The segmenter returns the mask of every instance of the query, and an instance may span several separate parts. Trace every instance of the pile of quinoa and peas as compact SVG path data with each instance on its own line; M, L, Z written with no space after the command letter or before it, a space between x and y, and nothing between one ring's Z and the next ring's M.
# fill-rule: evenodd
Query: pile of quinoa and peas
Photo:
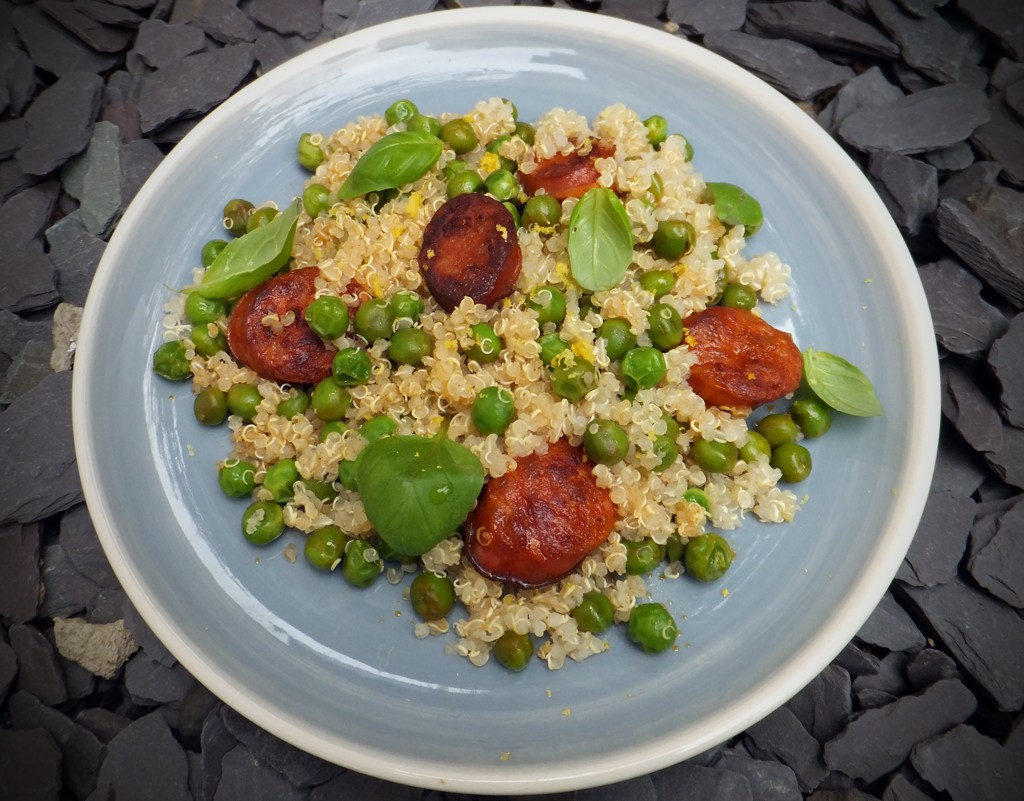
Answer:
M304 557L312 569L338 572L354 587L368 587L382 577L403 589L416 615L415 637L454 633L446 648L480 666L493 658L508 669L521 671L535 655L552 669L608 650L607 630L619 623L644 652L675 649L678 626L666 606L650 600L650 577L717 581L736 555L720 531L735 529L748 512L765 522L791 522L799 504L791 486L809 475L812 459L804 442L828 431L833 411L864 415L881 413L869 381L850 363L822 351L797 351L791 337L761 322L759 306L787 298L790 270L773 252L747 257L744 246L763 221L759 203L735 185L707 182L693 169L691 145L658 115L645 118L617 103L591 119L557 107L527 125L509 100L492 97L463 114L425 115L407 99L328 134L302 134L298 160L311 174L300 198L285 207L231 198L224 210L225 238L206 242L191 285L168 302L153 369L166 379L193 382L197 420L229 430L233 450L216 468L223 493L246 501L240 531L254 545L268 545L289 528L305 533ZM776 400L786 405L753 423L752 409Z

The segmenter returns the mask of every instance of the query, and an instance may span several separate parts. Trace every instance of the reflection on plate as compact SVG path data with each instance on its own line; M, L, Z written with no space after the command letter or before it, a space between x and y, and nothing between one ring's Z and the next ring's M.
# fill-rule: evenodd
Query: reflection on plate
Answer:
M857 169L825 133L786 99L740 69L674 36L602 16L546 9L504 8L434 13L357 32L298 57L248 86L207 117L167 157L124 216L97 272L81 331L74 386L75 434L86 497L104 547L126 590L154 631L197 678L250 719L303 749L363 772L410 784L479 793L553 792L622 780L682 760L751 725L800 689L848 642L881 597L914 533L930 480L938 423L937 363L927 306L911 260L885 209ZM731 537L742 554L728 575L728 594L690 582L658 582L653 594L680 620L680 650L652 658L629 646L622 631L610 638L612 653L550 673L539 662L518 675L446 655L439 640L416 641L400 591L383 581L364 593L287 561L280 548L253 550L238 533L239 506L219 493L213 465L227 452L226 440L195 423L189 393L152 375L149 366L169 288L183 285L228 196L290 200L304 177L294 158L295 139L303 131L331 131L362 114L380 113L394 98L410 97L427 113L466 108L492 95L514 99L524 120L558 105L589 116L618 101L645 115L660 113L695 146L697 168L710 180L738 182L761 201L767 219L751 250L777 252L792 268L796 293L765 316L806 343L848 357L865 370L877 388L886 414L869 422L841 418L817 447L807 503L792 526L766 526L749 521Z

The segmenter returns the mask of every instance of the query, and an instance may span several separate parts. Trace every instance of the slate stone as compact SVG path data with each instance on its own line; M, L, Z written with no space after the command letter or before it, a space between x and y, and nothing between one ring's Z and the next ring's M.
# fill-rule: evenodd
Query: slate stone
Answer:
M1016 487L1024 489L1024 431L1015 427L1006 427L1003 432L1003 447L998 451L985 454L985 460L988 464L1002 480Z
M938 342L948 351L968 356L974 356L986 353L994 341L1006 331L1008 322L1001 312L981 297L982 283L974 274L953 259L943 259L937 262L919 266L918 271L928 302Z
M96 798L145 799L152 801L192 801L188 788L188 763L183 750L159 712L153 712L138 719L113 738L107 746L107 753L97 776Z
M976 682L999 710L1009 711L1020 709L1024 702L1024 673L1019 669L1024 660L1024 621L1011 607L958 579L929 589L909 587L902 590L914 613L926 619L933 636L957 662L961 669Z
M76 723L90 731L103 743L108 743L118 734L131 724L131 719L115 712L102 707L88 707L77 713L74 719Z
M254 59L257 65L257 71L261 75L284 63L295 55L287 46L284 38L274 32L262 32L257 39L254 46Z
M93 122L97 114L102 93L103 81L96 75L84 72L70 72L39 94L25 113L28 130L25 145L15 154L19 165L27 174L38 175L48 174L87 147L92 133Z
M243 798L252 801L307 801L310 794L308 788L298 788L288 782L286 778L271 767L254 756L243 746L239 745L226 754L222 762L222 774L213 801L232 801Z
M61 752L50 734L44 729L35 728L18 731L0 731L0 783L6 798L19 801L58 801L60 794Z
M807 796L807 801L878 801L877 797L860 791L854 788L845 788L837 790L822 790Z
M880 647L890 651L900 651L913 652L925 647L925 638L904 609L896 602L891 593L887 592L857 634L856 639L868 645Z
M34 522L66 509L82 500L82 492L77 470L72 436L70 403L71 373L67 371L48 375L40 384L14 401L0 416L0 452L5 453L5 469L0 475L0 521Z
M68 510L61 516L59 540L75 568L79 573L101 587L108 588L115 588L119 586L117 579L102 549L87 508L83 503Z
M907 778L900 774L895 774L891 781L887 785L881 797L881 801L934 801L931 797L913 785Z
M8 710L12 729L19 730L42 728L49 732L61 750L61 786L77 799L86 799L96 786L96 777L104 752L103 744L87 729L77 724L58 710L46 706L28 692L18 692L11 696L8 702Z
M30 625L16 624L9 628L10 644L17 656L19 668L17 683L19 690L30 693L42 703L48 706L55 706L67 700L67 691L54 647L39 630Z
M679 24L684 31L694 34L705 34L712 31L736 31L742 27L746 18L748 6L747 0L725 0L712 4L694 0L669 0L665 13L668 20Z
M918 587L930 587L952 581L956 575L958 566L966 547L968 535L974 518L975 503L970 497L958 497L930 492L917 531L906 556L895 577L906 584Z
M231 0L176 0L168 22L172 24L190 23L201 29L214 40L228 45L255 41L257 34L257 29L253 22Z
M139 652L125 665L125 685L133 700L138 706L157 706L163 704L180 704L195 684L195 680L180 663L169 668L151 659L143 652Z
M309 801L362 801L362 799L375 799L375 801L421 801L422 791L414 788L375 778L350 770L313 789L310 793ZM642 796L615 795L616 801L626 801L632 799L639 801ZM652 784L652 792L649 801L655 801Z
M978 192L991 188L996 185L996 180L1001 170L1001 165L996 161L976 161L966 168L948 176L940 183L939 192L939 199L952 198L966 202L970 196Z
M927 152L923 154L926 161L938 170L946 172L963 170L970 166L975 160L975 154L969 143L961 142L945 148Z
M1001 57L996 61L991 73L989 83L990 93L998 93L1008 88L1015 83L1024 79L1024 63L1005 57Z
M63 617L76 614L84 609L101 588L96 584L78 572L62 545L58 542L53 542L43 547L42 564L42 576L45 590L39 612L44 617Z
M965 139L990 118L987 99L983 91L960 84L950 84L920 91L883 106L868 106L857 109L848 115L837 129L838 136L853 148L869 153L881 151L912 154L949 146Z
M105 590L101 589L88 603L86 609L86 618L89 623L96 624L104 624L122 620L122 611L126 603L127 597L125 592L121 588Z
M816 739L802 726L797 718L787 707L783 706L749 728L744 735L744 743L754 758L781 762L791 768L797 777L800 788L804 793L812 791L821 783L828 771L823 761L821 747Z
M747 10L747 20L754 23L761 32L807 44L817 49L888 59L896 59L900 52L896 44L872 25L831 5L820 3L796 2L766 3L750 3Z
M11 358L23 349L28 342L39 339L46 339L50 337L51 325L47 320L30 320L13 313L4 309L0 309L0 356L6 357L8 365Z
M207 717L202 727L200 757L200 773L199 790L196 801L213 801L222 773L222 763L224 756L239 744L237 739L230 733L220 714L214 713Z
M868 163L868 169L872 182L897 225L904 233L915 237L920 231L922 222L935 211L938 201L938 173L936 168L917 159L896 153L871 153Z
M95 20L109 25L130 28L137 28L147 19L127 7L115 5L101 0L76 0L77 7L85 15Z
M802 796L795 773L787 766L779 763L760 760L733 754L724 754L716 764L715 768L744 776L749 784L753 801L802 801Z
M28 55L13 42L0 43L0 93L3 97L3 102L0 102L0 112L6 111L13 115L21 114L33 96L37 84L34 65Z
M787 708L791 711L801 724L819 743L823 744L836 736L852 712L851 691L851 678L849 673L840 666L833 664L828 666L821 672L802 690L786 703Z
M829 769L840 771L852 778L872 782L894 770L907 759L916 744L941 733L966 720L977 709L977 701L971 692L958 680L941 680L920 693L903 697L886 707L868 710L852 720L837 737L824 747L824 757Z
M996 741L981 734L971 726L961 724L943 736L918 745L911 754L911 763L921 776L938 790L947 792L954 801L1005 801L1019 795L1021 786L1013 766L1001 745Z
M13 683L18 671L17 657L12 647L2 639L0 639L0 705L6 699L8 691Z
M80 6L81 0L36 0L36 6L43 11L91 49L103 53L115 54L127 48L132 42L133 32L103 24L87 14L82 13Z
M743 775L726 770L719 770L685 762L656 772L650 775L659 798L670 798L677 801L753 801L753 794L749 782Z
M352 18L348 30L353 31L392 20L411 16L432 11L435 5L435 0L361 0L358 9Z
M206 39L202 29L193 25L185 24L170 24L158 19L148 19L141 24L134 42L134 50L145 64L155 69L171 66L184 57L200 52L205 48Z
M80 307L84 306L95 272L106 246L102 239L86 231L80 219L75 217L65 217L46 230L46 240L49 246L49 258L56 273L56 287L62 300Z
M27 188L5 202L0 209L0 246L6 254L37 239L49 221L58 197L59 187L55 181L50 180Z
M1019 427L1024 427L1024 314L1019 313L1012 319L1006 332L994 341L988 355L988 362L999 384L1000 405L1004 417L1010 424Z
M52 371L50 365L50 358L52 350L52 342L45 340L31 340L15 357L8 368L3 390L0 394L0 404L10 404L15 399L35 386Z
M120 159L121 171L121 194L123 205L126 208L162 160L163 154L159 147L151 141L146 139L135 140L121 145Z
M666 6L665 0L603 0L598 13L654 27L663 30L664 24L660 17Z
M833 661L833 665L840 667L851 675L861 675L878 673L880 663L878 658L858 647L851 641L836 657Z
M181 701L178 730L178 737L186 749L198 752L201 748L201 740L203 728L207 718L212 714L216 714L222 702L209 690L198 682L193 682L192 686Z
M1002 421L996 408L981 390L976 380L962 365L951 359L944 359L940 365L940 374L943 384L943 412L967 443L974 449L981 452L998 451L1002 446Z
M973 559L981 549L990 543L995 536L998 529L999 521L1004 513L1010 509L1023 497L1018 493L1008 498L979 502L971 532L968 551L968 559Z
M34 5L19 5L12 14L13 26L29 57L36 67L59 77L81 72L99 74L117 65L120 56L115 53L100 53L87 45L60 25L49 18Z
M1012 3L1007 3L1002 0L958 0L957 5L958 9L977 25L999 41L1005 51L1017 61L1024 61L1024 18L1018 13L1019 9Z
M852 686L854 693L860 693L866 690L879 691L895 698L905 693L909 688L905 675L905 669L909 659L907 655L898 651L893 651L881 658L878 672L874 674L862 675L853 679Z
M26 623L35 617L38 609L42 587L39 564L40 554L40 525L34 524L9 523L0 526L0 615L15 624Z
M1024 609L1024 501L1017 503L1000 517L993 539L973 555L967 566L972 577L991 594L1018 609Z
M22 147L27 137L28 130L26 121L19 118L0 120L0 158L6 158L12 155Z
M254 59L252 44L229 45L212 52L188 56L180 60L174 69L159 70L143 78L139 99L141 132L148 134L163 128L173 122L208 111L228 97L241 83L251 70Z
M321 21L323 31L334 36L340 35L347 31L350 21L358 11L359 0L324 0L323 5Z
M854 695L857 707L861 710L877 709L888 706L893 703L898 699L898 695L886 691L881 689L870 687L863 687L854 689Z
M1020 145L1024 132L1022 122L1007 105L1003 94L997 94L989 99L990 120L977 128L971 140L972 144L987 158L1000 163L1002 167L1001 175L1005 180L1018 186L1024 186L1024 149Z
M322 0L253 0L249 10L249 16L255 21L270 29L282 34L296 34L306 38L312 38L320 32L323 11Z
M1024 79L1016 83L1007 88L1003 96L1005 104L1016 113L1018 117L1024 119Z
M80 206L72 215L81 222L86 231L97 236L105 235L122 210L120 157L121 136L119 129L109 122L97 121L94 126L90 142L86 150L66 163L61 172L61 182L65 192L79 201Z
M167 649L144 620L129 600L123 609L123 619L125 626L141 649L150 659L154 660L167 667L173 666L178 661Z
M652 780L649 774L635 778L607 785L579 790L574 794L574 801L658 801L658 796ZM318 788L312 792L310 801L321 801L313 796L320 789ZM332 781L338 782L345 777L340 777Z

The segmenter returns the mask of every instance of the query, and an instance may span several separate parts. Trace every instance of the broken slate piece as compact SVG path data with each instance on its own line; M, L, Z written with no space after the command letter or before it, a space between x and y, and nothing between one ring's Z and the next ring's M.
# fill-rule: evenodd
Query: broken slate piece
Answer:
M352 18L348 31L354 31L391 20L428 12L434 9L435 5L434 0L404 0L398 3L394 0L361 0L357 11Z
M930 489L931 493L941 493L956 497L970 497L990 474L986 466L976 453L958 437L940 436L935 468Z
M321 20L323 32L336 37L346 32L350 19L354 17L358 10L360 0L324 0Z
M1016 487L1024 489L1024 431L1015 427L1005 427L1003 434L1003 447L998 451L985 454L985 460L994 471L1006 482Z
M737 754L726 753L713 765L717 769L740 774L746 778L750 787L754 801L801 801L802 797L795 773L787 766L777 762L754 759Z
M982 283L974 274L952 259L943 259L937 262L920 266L918 271L929 305L938 342L947 350L961 355L974 356L987 352L992 343L1005 331L1008 325L1006 318L994 307L981 298Z
M35 69L31 60L21 48L10 42L0 43L0 98L0 112L6 111L13 115L20 115L35 93L36 83Z
M995 64L990 77L989 88L992 93L998 93L1008 88L1013 84L1024 79L1024 64L1007 57L1001 57Z
M33 801L59 798L61 786L61 752L51 735L44 729L35 728L19 731L0 731L0 784L7 798Z
M80 219L70 216L62 219L46 230L46 239L49 245L49 258L56 272L56 285L62 300L80 307L84 306L93 277L106 246L103 240L86 231Z
M962 366L951 359L944 359L940 365L940 373L943 380L943 413L970 446L980 452L999 451L1002 446L1002 421L996 408L982 392L973 376Z
M685 31L692 34L705 34L712 31L737 31L744 25L748 6L747 0L725 0L711 4L697 0L669 0L665 13L668 20L677 23Z
M949 146L965 139L990 118L987 99L983 91L960 84L950 84L920 91L884 106L861 107L848 115L839 126L837 132L841 139L854 148L869 153L881 151L911 154Z
M957 679L961 678L960 674L953 659L943 652L933 648L925 648L916 654L907 665L906 669L907 677L913 687L917 690L922 690L938 681L945 679Z
M31 625L15 624L9 630L10 644L17 656L19 668L17 683L18 689L28 693L47 706L55 706L67 700L67 691L54 647L42 633Z
M989 99L990 120L976 129L971 140L972 144L987 158L1000 163L1002 167L1002 177L1009 182L1019 186L1024 186L1024 149L1020 145L1024 132L1024 125L1019 117L1014 114L1006 103L1003 94L997 94Z
M134 50L145 64L155 69L159 69L173 64L186 56L201 52L205 46L206 39L201 28L186 24L169 24L159 19L148 19L140 25L134 44Z
M322 0L253 0L248 13L252 19L270 29L284 35L295 34L308 39L317 35L321 31L322 7Z
M86 505L80 504L68 510L61 516L59 540L75 568L81 574L103 588L115 588L120 585L102 549Z
M1024 61L1024 19L1019 12L1019 6L1000 0L958 0L957 5L958 9L976 24L997 39L1009 55L1017 61Z
M46 175L86 148L90 141L94 120L99 109L103 83L99 76L84 72L71 72L40 93L25 113L28 130L25 144L15 156L22 170L31 175Z
M214 40L228 45L255 41L257 34L256 25L230 0L176 0L168 22L172 24L190 23L201 29Z
M39 604L42 585L39 566L40 550L40 525L10 523L0 526L0 615L13 623L26 623L35 617Z
M743 741L754 758L778 761L795 771L801 791L808 792L814 790L829 773L822 758L821 748L817 740L807 732L796 717L787 707L783 706L749 728L745 734Z
M911 755L911 763L921 776L938 790L947 792L954 801L1005 801L1018 795L1021 787L1015 779L1015 771L1006 752L998 742L981 734L971 726L960 725L944 735L918 745Z
M1016 83L1007 88L1004 94L1004 101L1008 107L1014 111L1020 118L1024 119L1024 78Z
M60 542L56 541L44 546L42 576L45 588L45 593L40 609L40 614L47 617L56 617L75 614L85 609L93 597L102 589L77 571Z
M141 649L152 659L168 667L173 666L178 660L171 654L142 618L133 604L127 601L124 608L123 618L125 626Z
M622 781L611 784L576 791L573 797L573 801L657 801L657 794L650 775L645 775L635 779ZM325 790L334 789L333 785L341 785L352 772L338 777L322 786ZM317 787L311 795L310 801L329 801L330 797L325 798L321 790ZM430 801L429 793L423 797L423 801Z
M216 798L237 799L249 799L253 801L307 801L309 794L308 790L299 788L292 784L280 773L253 755L242 745L238 745L224 756L221 765L221 776L217 786Z
M874 674L879 671L880 664L879 659L851 642L837 655L832 664L840 667L852 676Z
M988 356L988 362L1000 385L1000 402L1003 415L1010 424L1024 429L1024 314L1017 314L1012 320L1007 331L993 343Z
M747 19L755 24L760 31L783 38L791 39L817 48L855 55L870 56L885 59L899 58L900 51L896 44L872 25L831 5L820 3L796 2L766 3L750 3L747 12Z
M822 745L836 736L852 712L851 691L851 679L849 673L838 665L832 664L820 673L802 690L786 704L802 725Z
M94 126L90 142L86 150L66 163L61 172L62 186L67 193L79 201L80 207L70 215L80 220L86 231L96 236L102 236L107 233L113 221L120 215L122 208L120 160L121 135L118 127L106 121L97 121Z
M958 565L965 551L968 535L974 518L975 501L968 497L956 497L944 494L930 493L914 538L906 556L895 577L906 584L918 587L931 587L949 582L955 578Z
M375 778L351 770L312 790L308 801L344 801L344 799L376 799L380 801L421 801L421 793L414 788ZM622 801L643 801L643 796L623 793L622 784L615 786L619 794L607 797ZM574 801L597 801L603 796L586 796L581 793L575 793ZM651 789L647 801L655 801L655 792L649 778L645 777ZM459 801L456 794L451 801Z
M999 518L994 538L975 553L968 563L968 570L978 583L996 597L1018 609L1024 608L1024 501L1019 501Z
M31 60L37 68L60 77L78 72L101 73L113 68L121 58L119 53L101 53L90 47L47 16L34 5L17 5L12 15L13 25Z
M651 774L651 778L659 798L672 798L676 801L710 801L714 799L730 799L730 801L753 801L752 789L748 781L743 775L726 770L721 770L687 762L682 763Z
M173 69L158 70L144 78L139 95L140 124L142 132L148 134L160 129L175 121L209 111L229 96L241 83L251 70L254 59L252 44L228 45L212 52L193 55L181 59Z
M22 119L16 118L0 120L0 159L6 158L12 155L24 145L27 135L27 123Z
M124 207L126 208L162 160L164 155L157 145L147 139L141 139L125 143L121 147L120 157L121 171L121 195Z
M0 704L2 704L7 697L7 693L13 682L17 674L18 670L17 658L14 651L8 643L0 639Z
M859 693L865 690L872 690L882 692L895 698L903 694L909 689L905 676L905 667L909 660L907 655L898 651L894 651L885 655L880 661L879 672L875 674L859 676L853 680L852 685L854 692Z
M67 0L37 0L35 5L91 49L103 53L117 54L129 47L133 36L131 31L106 25L83 13L78 3Z
M933 213L938 201L938 175L935 167L913 158L896 153L872 153L868 163L868 169L872 182L897 225L904 233L913 236L919 234L923 220Z
M196 681L180 663L167 667L151 659L142 651L134 655L125 667L125 686L134 703L140 706L157 706L163 704L179 705Z
M970 196L978 192L995 186L997 178L1001 170L1001 166L998 162L990 161L976 161L966 168L946 177L939 187L939 199L952 198L966 202Z
M100 767L96 784L96 798L147 798L156 801L190 801L191 795L188 790L188 763L183 749L174 737L164 718L156 711L138 719L113 738L107 746L106 757Z
M128 726L132 721L126 717L102 707L90 707L82 710L75 717L75 722L89 730L103 743L107 743Z
M2 392L0 392L0 404L10 404L16 398L36 385L51 372L50 361L52 346L48 340L33 340L26 344L22 351L13 359L8 369Z
M138 28L145 18L131 10L127 7L109 3L104 0L77 0L78 9L96 21L110 25L126 28Z
M852 778L873 782L899 767L909 755L916 744L941 733L966 720L977 709L977 701L971 692L958 680L942 680L916 695L906 696L885 707L869 710L850 721L843 732L825 746L824 757L829 769L840 771Z
M797 100L809 100L825 90L842 84L854 77L852 69L832 63L818 56L811 48L793 41L781 39L765 39L734 31L714 31L704 37L704 46L751 71L788 96Z
M892 651L917 651L925 646L925 638L909 616L888 591L878 605L858 632L856 638L867 645L880 647Z
M0 209L0 248L6 253L37 240L48 223L56 203L60 188L55 181L50 180L23 190L6 201Z
M202 728L201 738L199 780L199 790L196 796L196 801L213 801L215 792L221 777L223 757L237 746L238 742L227 729L220 714L215 712L207 716Z
M927 152L924 155L926 161L940 171L957 171L965 169L974 162L974 151L968 143L962 142L944 148Z
M598 13L651 26L663 30L664 24L660 16L665 7L665 0L604 0Z

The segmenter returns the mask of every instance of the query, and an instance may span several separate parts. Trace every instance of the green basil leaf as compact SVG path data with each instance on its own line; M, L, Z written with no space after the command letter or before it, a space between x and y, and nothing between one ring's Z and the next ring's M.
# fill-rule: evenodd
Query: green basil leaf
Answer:
M443 149L443 142L437 137L429 133L417 131L400 131L386 135L371 146L357 162L338 194L340 200L349 200L371 192L400 187L416 180L426 174L437 161Z
M368 518L383 541L395 551L412 556L422 554L455 532L473 507L483 486L484 470L479 458L465 447L447 438L446 425L437 437L431 438L404 435L384 437L367 444L357 460L356 481Z
M568 235L568 251L572 276L581 287L589 291L601 291L611 289L622 280L633 258L633 238L629 220L623 204L611 189L596 187L587 191L573 209L570 219Z
M740 187L730 183L716 182L710 182L705 185L709 195L715 206L717 215L722 222L728 225L743 225L747 236L751 235L759 229L763 222L763 213L759 202L753 197L749 195Z
M189 290L207 298L220 299L230 299L238 296L268 279L290 260L298 215L298 202L294 202L266 224L229 242L206 271L200 283Z
M877 416L883 414L881 404L870 381L859 368L842 358L833 354L808 348L802 353L805 379L812 391L824 402L836 410L847 414L859 416Z

